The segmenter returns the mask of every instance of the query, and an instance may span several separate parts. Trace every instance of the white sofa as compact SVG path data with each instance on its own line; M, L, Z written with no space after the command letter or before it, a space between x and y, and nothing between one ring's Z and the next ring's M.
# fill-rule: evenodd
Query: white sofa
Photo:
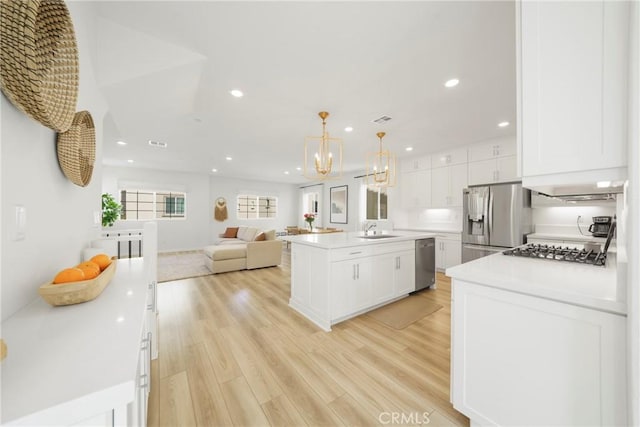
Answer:
M254 227L238 227L236 237L224 237L224 233L219 235L219 240L215 245L204 247L204 252L207 257L206 266L211 272L216 273L276 266L281 263L283 241L275 239L275 230L261 231ZM262 234L265 240L257 241L256 240Z

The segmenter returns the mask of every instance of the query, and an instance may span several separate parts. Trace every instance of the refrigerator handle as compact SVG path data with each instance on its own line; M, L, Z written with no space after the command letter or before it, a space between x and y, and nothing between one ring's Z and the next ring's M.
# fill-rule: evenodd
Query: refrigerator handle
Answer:
M493 194L490 190L489 192L488 209L488 225L489 243L491 242L491 238L493 225L493 206L494 202L493 198Z

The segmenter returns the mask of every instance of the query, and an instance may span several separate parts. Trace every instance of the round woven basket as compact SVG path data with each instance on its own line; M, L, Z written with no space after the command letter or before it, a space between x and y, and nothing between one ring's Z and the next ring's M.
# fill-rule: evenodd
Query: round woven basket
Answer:
M76 110L79 76L78 53L73 25L66 5L63 0L0 0L0 83L2 90L16 107L42 124L59 132L66 132L71 125Z
M68 131L58 134L57 141L57 150L58 162L65 176L75 184L82 187L88 185L91 179L95 160L95 147L96 141L94 124L91 116L88 111L82 111L75 114L71 126Z

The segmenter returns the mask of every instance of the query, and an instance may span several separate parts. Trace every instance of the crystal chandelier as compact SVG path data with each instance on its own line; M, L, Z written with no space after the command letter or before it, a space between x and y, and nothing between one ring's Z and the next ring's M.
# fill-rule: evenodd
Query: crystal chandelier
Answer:
M309 136L305 138L304 176L310 179L319 179L321 180L341 177L342 173L342 139L338 138L331 138L326 130L326 119L330 114L324 111L317 113L322 120L322 136L318 137Z
M393 187L396 183L396 159L394 154L387 150L382 150L382 138L387 134L384 132L379 132L375 135L379 138L379 151L371 153L367 153L367 166L365 178L367 186L380 187Z

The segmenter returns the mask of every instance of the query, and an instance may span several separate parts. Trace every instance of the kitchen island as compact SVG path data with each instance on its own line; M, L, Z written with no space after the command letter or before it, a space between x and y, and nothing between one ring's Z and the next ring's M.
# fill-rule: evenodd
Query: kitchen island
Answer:
M455 408L470 418L473 425L626 425L626 289L617 276L615 255L610 253L605 267L543 259L512 257L499 253L447 269L446 273L452 278L451 399Z
M415 240L433 237L435 234L403 231L393 232L366 236L360 232L348 232L327 234L287 236L286 239L292 243L291 262L291 294L289 305L327 332L331 330L331 325L358 315L406 296L415 289Z

